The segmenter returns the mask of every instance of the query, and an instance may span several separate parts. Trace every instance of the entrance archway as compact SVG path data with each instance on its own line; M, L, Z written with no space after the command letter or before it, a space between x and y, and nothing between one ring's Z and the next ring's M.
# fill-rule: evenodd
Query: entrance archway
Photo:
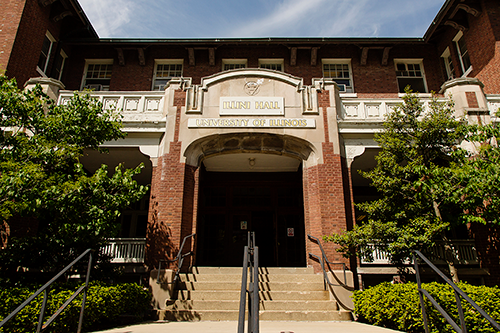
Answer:
M302 160L307 158L312 150L305 140L278 135L246 133L238 134L218 135L195 143L186 151L196 154L190 156L186 155L188 159L199 161L200 170L197 227L197 265L206 266L241 266L242 262L243 247L247 244L247 231L255 231L256 241L260 249L260 261L262 266L299 267L306 265L304 212L302 176Z

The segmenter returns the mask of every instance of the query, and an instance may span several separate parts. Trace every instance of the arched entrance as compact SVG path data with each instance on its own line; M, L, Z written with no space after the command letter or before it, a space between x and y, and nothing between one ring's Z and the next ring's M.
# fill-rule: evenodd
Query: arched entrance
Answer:
M200 165L197 225L197 266L241 266L242 262L243 247L247 244L247 231L255 231L256 241L260 249L260 262L262 266L298 267L306 265L304 213L302 175L302 160L308 156L312 150L305 140L279 135L254 133L218 135L199 141L186 151L197 156Z

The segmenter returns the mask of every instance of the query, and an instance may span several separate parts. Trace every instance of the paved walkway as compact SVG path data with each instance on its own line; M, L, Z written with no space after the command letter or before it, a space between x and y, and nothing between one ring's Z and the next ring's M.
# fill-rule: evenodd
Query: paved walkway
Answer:
M260 321L260 333L358 333L394 333L399 331L353 322L344 321L332 322L300 322ZM198 322L155 322L129 326L102 331L99 333L192 333L237 333L237 321L200 321Z

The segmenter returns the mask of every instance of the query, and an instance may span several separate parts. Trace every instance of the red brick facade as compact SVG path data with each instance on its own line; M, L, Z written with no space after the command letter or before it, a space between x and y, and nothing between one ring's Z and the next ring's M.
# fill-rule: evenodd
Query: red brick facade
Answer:
M68 56L61 80L68 90L80 90L87 60L107 59L113 61L111 80L109 86L110 92L146 92L152 89L156 60L182 60L182 77L190 80L189 85L199 85L207 78L221 73L224 59L246 59L248 68L259 68L259 59L283 59L283 73L290 76L282 80L297 81L296 91L301 93L304 86L317 94L308 96L311 100L317 96L317 112L303 111L302 118L312 117L324 126L318 129L324 137L315 141L319 161L309 165L302 160L302 175L305 232L319 238L351 228L355 225L353 183L341 132L337 132L331 128L342 112L339 93L313 85L314 79L323 77L323 62L341 59L349 64L353 92L342 97L352 102L365 99L394 99L399 97L398 79L394 60L409 60L421 64L427 92L439 91L448 78L442 55L448 47L454 67L454 77L461 77L460 59L454 39L461 32L466 43L472 68L467 75L484 83L484 94L500 94L500 8L498 0L465 1L449 0L445 2L445 10L441 11L423 38L272 38L268 40L249 39L244 42L229 39L185 40L157 40L98 39L85 16L78 12L78 3L74 0L60 0L44 6L41 0L7 0L2 2L0 37L0 70L6 70L7 76L16 77L21 87L29 78L40 76L37 66L45 34L49 32L55 39L48 65L47 76L51 73L58 53L62 48ZM187 142L182 142L187 126L185 121L187 93L183 81L180 88L168 96L170 104L163 109L169 122L176 122L159 140L162 154L152 157L155 163L152 176L146 251L146 263L150 269L158 266L159 260L172 259L177 253L183 238L197 231L199 179L201 166L185 163ZM483 239L497 244L482 228L473 230L479 241L478 248L483 264L491 271L489 283L496 281L492 276L500 276L498 260L489 260L499 254L491 248L483 248ZM466 107L480 109L486 100L479 90L464 92ZM335 249L334 244L326 243L325 248L330 261L348 263ZM61 3L72 4L72 15L56 20ZM319 247L307 241L305 252L319 254ZM250 129L248 133L269 134L264 130ZM307 142L308 136L294 137L299 142ZM148 139L159 133L153 131L147 134ZM368 136L363 133L356 139L365 140ZM196 245L191 241L186 245L191 249ZM308 259L307 264L318 266L314 261ZM250 149L242 153L256 153ZM327 112L338 112L334 116ZM169 142L162 143L167 136ZM301 103L306 103L303 95ZM289 134L278 133L284 137Z
M2 2L2 9L0 13L0 62L0 72L6 71L11 55L23 11L25 2L17 0L7 0Z

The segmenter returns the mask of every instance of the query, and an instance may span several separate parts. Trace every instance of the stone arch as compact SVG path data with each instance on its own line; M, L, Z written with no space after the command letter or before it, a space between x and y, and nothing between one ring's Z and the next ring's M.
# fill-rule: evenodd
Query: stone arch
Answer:
M267 133L253 133L237 133L215 134L201 138L191 143L184 152L187 164L196 167L206 158L223 154L248 153L257 153L281 155L291 157L301 160L307 160L314 151L313 145L306 140L292 136L286 135Z
M205 90L210 86L214 85L223 81L228 80L239 78L247 78L256 77L266 79L271 79L283 82L296 87L299 91L303 86L303 79L281 72L267 69L259 68L245 68L243 69L237 69L226 71L209 76L202 79L201 86L202 89Z

